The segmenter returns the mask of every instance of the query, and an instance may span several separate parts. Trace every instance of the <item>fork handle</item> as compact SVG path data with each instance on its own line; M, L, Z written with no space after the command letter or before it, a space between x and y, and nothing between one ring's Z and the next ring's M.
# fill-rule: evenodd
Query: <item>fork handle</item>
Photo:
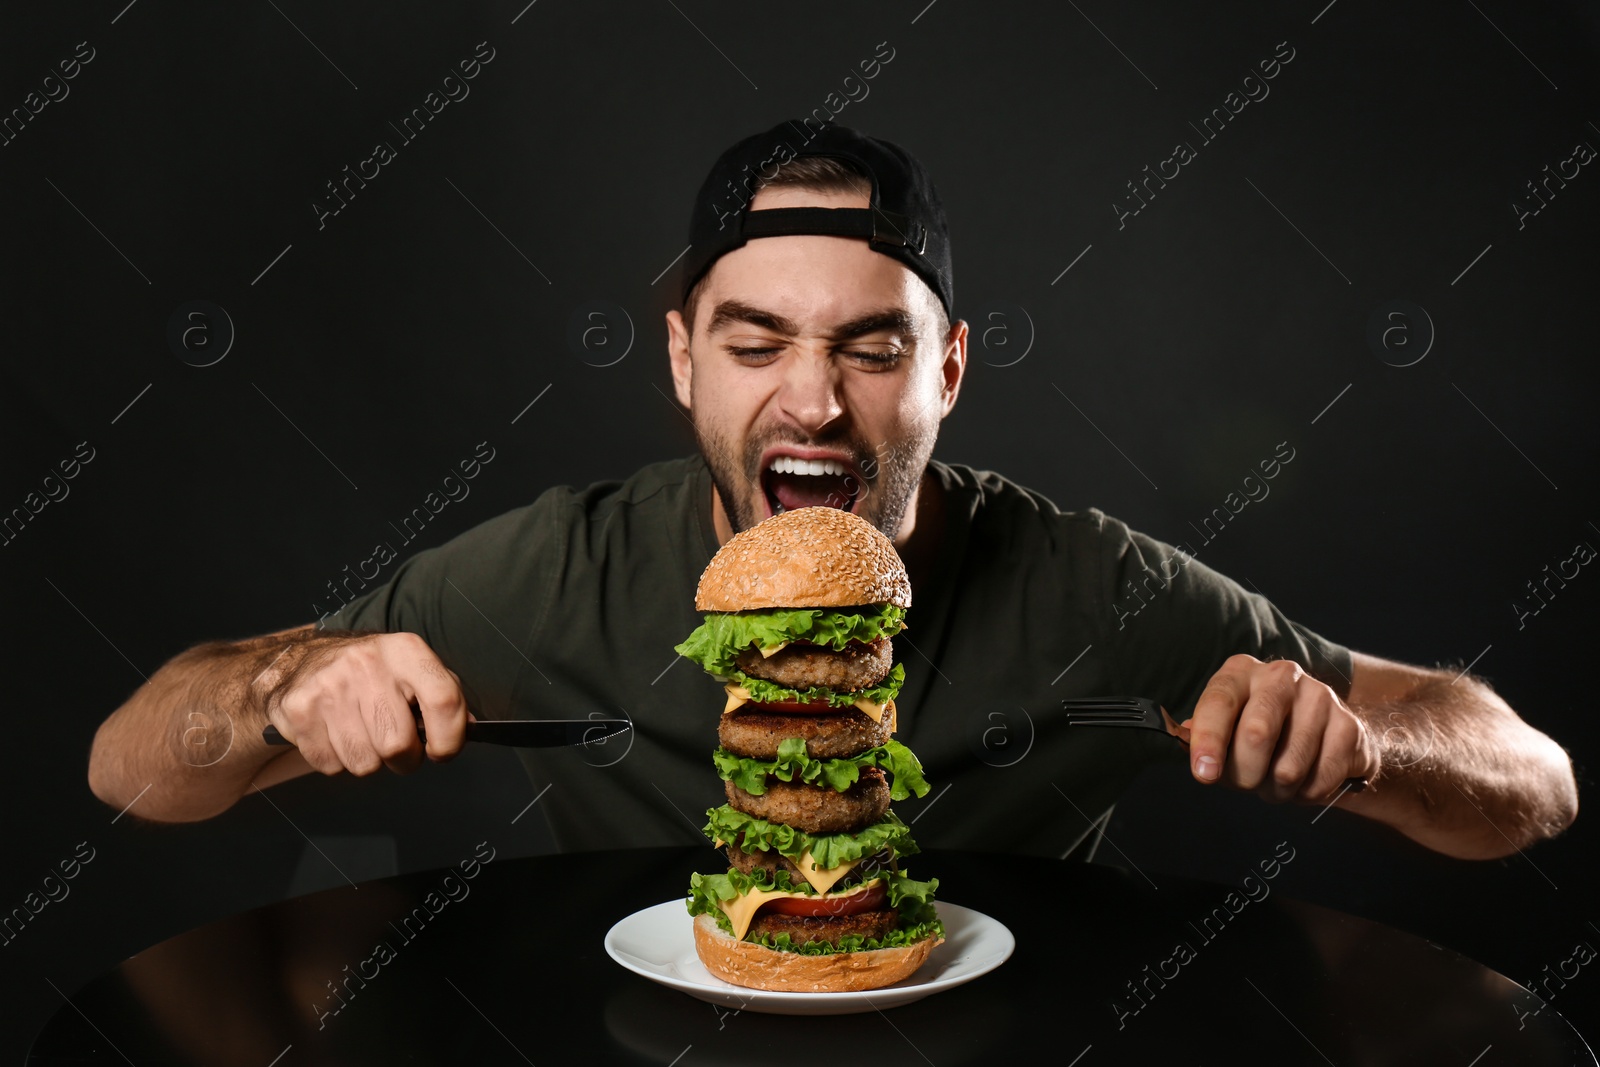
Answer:
M1182 744L1185 749L1189 749L1189 740L1185 736L1189 731L1175 723L1163 706L1161 712L1163 720L1167 725L1168 732ZM1342 791L1355 792L1360 792L1368 787L1370 781L1364 776L1353 776L1344 781Z

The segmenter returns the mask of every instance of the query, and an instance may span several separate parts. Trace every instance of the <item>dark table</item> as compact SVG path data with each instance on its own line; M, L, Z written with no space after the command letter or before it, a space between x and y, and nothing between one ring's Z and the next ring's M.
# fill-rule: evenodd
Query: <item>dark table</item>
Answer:
M886 1012L803 1019L720 1009L633 975L606 956L602 938L616 919L685 892L691 870L721 870L711 848L677 848L496 859L486 844L477 866L399 876L295 898L198 928L143 951L76 992L37 1035L28 1064L188 1064L287 1067L308 1064L738 1064L979 1064L1023 1052L1055 1064L1444 1064L1466 1066L1597 1064L1584 1039L1550 1006L1516 983L1454 952L1381 925L1280 896L1264 873L1238 888L1104 867L989 854L932 851L908 861L914 877L941 879L940 897L996 917L1014 932L1018 947L1008 963L971 983Z

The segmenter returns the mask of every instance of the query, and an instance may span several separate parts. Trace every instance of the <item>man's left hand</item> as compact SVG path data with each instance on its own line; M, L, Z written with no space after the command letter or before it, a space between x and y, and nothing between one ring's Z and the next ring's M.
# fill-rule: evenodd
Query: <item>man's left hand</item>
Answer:
M1244 653L1230 657L1211 679L1197 703L1192 717L1184 722L1189 731L1191 772L1203 785L1219 782L1241 790L1256 790L1264 800L1327 804L1334 798L1348 777L1377 778L1381 765L1378 742L1369 729L1328 686L1309 675L1292 659L1264 662Z

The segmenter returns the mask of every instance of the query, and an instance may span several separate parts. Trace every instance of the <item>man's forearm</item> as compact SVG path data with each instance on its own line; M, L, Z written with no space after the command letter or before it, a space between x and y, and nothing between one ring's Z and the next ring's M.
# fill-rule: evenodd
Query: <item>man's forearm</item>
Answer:
M1577 815L1576 785L1568 756L1552 739L1527 724L1489 686L1464 675L1454 682L1437 676L1403 698L1387 702L1349 705L1379 743L1383 770L1367 791L1344 793L1337 806L1387 824L1429 848L1458 858L1483 859L1503 857L1563 831Z
M89 784L98 798L119 809L139 800L131 815L159 821L192 821L216 815L236 803L265 764L291 750L266 745L260 734L267 723L266 699L316 652L349 637L303 629L237 642L211 642L188 650L167 663L103 723L96 734L90 755Z

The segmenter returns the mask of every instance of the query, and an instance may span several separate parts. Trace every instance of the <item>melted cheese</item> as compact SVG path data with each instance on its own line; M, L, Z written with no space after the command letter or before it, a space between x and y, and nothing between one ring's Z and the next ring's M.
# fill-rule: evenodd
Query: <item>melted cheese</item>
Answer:
M893 711L893 700L880 704L863 697L854 702L854 706L876 722L881 722L883 713L886 708L890 709L892 717ZM891 717L891 732L893 728L893 721Z
M854 860L829 869L818 869L809 851L793 862L803 877L819 893L828 893L834 885L860 863L861 859ZM713 847L725 847L727 843L718 836L713 841Z
M789 891L754 889L727 902L717 901L733 927L733 937L737 940L742 940L745 936L756 912L763 903L773 898L803 895Z
M826 893L842 878L862 861L858 859L827 869L817 869L809 850L795 862L796 867L811 886L819 893Z
M733 935L736 940L743 940L756 913L762 905L773 899L785 897L800 897L809 898L808 894L793 891L753 889L747 893L743 894L731 901L718 901L719 906L727 917L733 929ZM851 893L861 890L861 885L847 891Z

